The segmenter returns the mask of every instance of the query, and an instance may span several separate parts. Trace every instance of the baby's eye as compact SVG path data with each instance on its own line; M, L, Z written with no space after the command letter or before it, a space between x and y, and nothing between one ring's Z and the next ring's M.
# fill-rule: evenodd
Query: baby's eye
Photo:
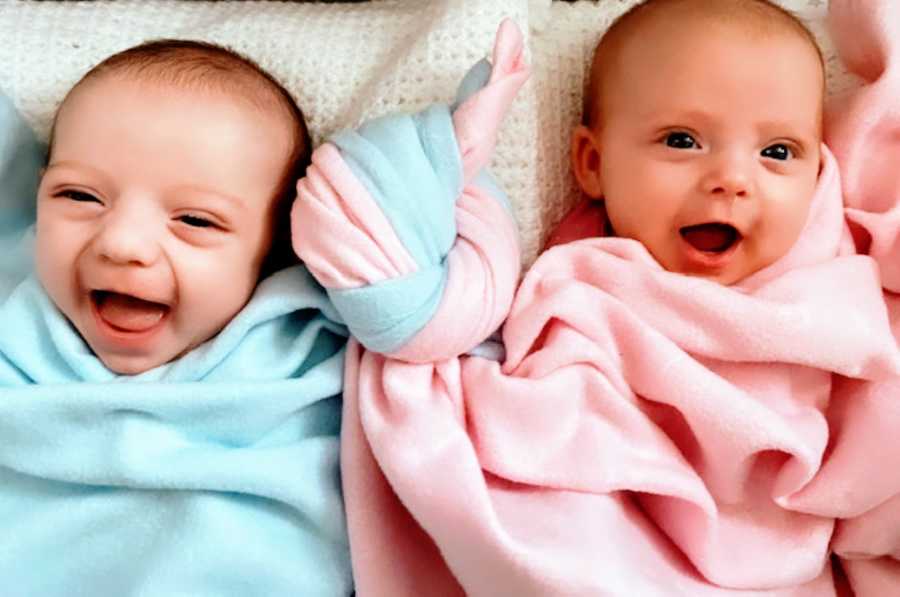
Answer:
M764 157L782 161L787 160L793 157L793 153L787 145L779 143L778 144L774 144L767 147L762 150L761 155Z
M192 215L184 215L177 218L177 220L189 226L196 228L212 228L217 227L215 223L203 217Z
M665 138L665 144L669 147L680 149L692 149L698 147L698 144L690 134L683 132L671 132Z
M93 202L96 203L101 203L100 199L89 193L75 190L64 190L57 194L57 196L69 199L73 201L87 203Z

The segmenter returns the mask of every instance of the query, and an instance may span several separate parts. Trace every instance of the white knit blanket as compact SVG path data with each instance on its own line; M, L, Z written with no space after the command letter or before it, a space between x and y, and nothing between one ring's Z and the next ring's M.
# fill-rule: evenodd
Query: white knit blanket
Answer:
M9 95L41 135L46 136L54 110L66 91L86 70L106 56L147 39L166 37L193 38L225 44L250 56L284 82L302 106L316 142L338 130L394 110L416 110L432 102L450 100L465 69L490 50L496 28L503 17L512 17L526 33L527 56L533 65L533 77L516 99L502 130L491 168L513 201L522 234L523 265L531 264L547 234L578 197L569 166L569 134L580 117L585 70L592 48L610 22L638 0L580 0L574 4L544 0L381 0L352 4L319 4L295 2L231 2L140 0L84 2L0 1L0 89ZM854 83L842 70L824 33L825 0L781 0L781 4L802 18L819 38L825 54L832 94Z

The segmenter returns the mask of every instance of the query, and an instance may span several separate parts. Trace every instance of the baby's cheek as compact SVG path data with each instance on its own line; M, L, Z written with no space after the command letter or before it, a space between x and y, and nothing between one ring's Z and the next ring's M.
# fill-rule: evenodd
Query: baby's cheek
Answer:
M66 257L71 239L60 231L54 231L53 227L44 222L39 222L36 232L35 255L35 266L37 274L39 280L54 300L57 301L58 288L62 282L61 277L62 271L65 267Z
M179 291L179 321L191 343L199 344L221 331L241 310L249 300L255 287L256 279L245 264L223 259L217 267L199 268L190 273L182 272L180 276Z
M796 199L789 201L780 215L787 238L786 241L791 247L800 236L805 226L808 219L815 188L801 188L796 190Z
M783 210L770 215L767 219L765 225L759 227L759 231L753 235L752 242L761 263L757 264L761 267L770 265L786 255L798 240L806 218L799 218L796 210Z

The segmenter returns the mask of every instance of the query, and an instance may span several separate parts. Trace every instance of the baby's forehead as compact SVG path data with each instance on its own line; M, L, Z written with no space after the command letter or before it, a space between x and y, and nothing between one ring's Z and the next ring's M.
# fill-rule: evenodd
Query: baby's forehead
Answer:
M667 36L678 35L687 27L701 35L716 29L733 34L728 43L756 43L775 38L795 40L808 47L816 62L821 81L823 99L825 89L824 64L819 47L811 33L791 14L776 6L759 0L652 0L635 7L614 22L598 42L591 62L587 87L585 93L584 124L595 122L605 90L614 87L618 78L629 76L628 68L636 65L623 65L624 57L651 53ZM704 56L696 56L696 60L703 60Z
M646 0L620 16L603 35L598 45L622 43L636 37L652 36L655 28L659 31L659 26L677 27L683 24L694 24L701 22L707 25L729 26L744 33L765 36L785 35L798 37L809 42L811 47L819 51L814 37L798 18L786 10L768 0Z
M276 122L294 135L294 144L304 152L309 152L308 133L304 116L291 95L282 84L253 60L226 47L206 42L186 39L159 39L145 42L111 55L93 67L70 90L61 103L54 120L51 136L58 120L71 99L90 89L95 82L120 82L153 86L159 89L170 89L175 93L194 94L201 102L205 94L216 94L218 99L225 98L246 104L258 111L257 117Z
M140 72L129 70L106 70L89 75L73 87L61 103L59 113L75 98L95 101L98 96L108 95L111 91L134 90L138 93L145 91L178 97L196 98L199 103L213 96L217 99L224 99L237 107L246 108L248 113L257 112L259 118L277 118L286 120L290 119L290 114L281 106L276 94L259 83L239 75L232 77L218 79L214 82L203 79L172 78L167 76L160 76L146 71Z
M189 111L192 106L226 106L221 123L224 132L228 123L233 123L233 131L240 130L269 135L271 145L283 149L278 158L288 169L299 153L307 149L291 112L271 97L260 96L259 90L194 84L190 82L143 76L146 74L126 71L100 72L83 80L67 95L57 111L52 127L49 151L50 157L63 145L89 135L82 123L95 122L105 114L117 113L120 125L143 130L156 115L171 113L162 108L181 110L178 105ZM192 128L187 126L171 133L192 136ZM158 101L143 101L158 97Z

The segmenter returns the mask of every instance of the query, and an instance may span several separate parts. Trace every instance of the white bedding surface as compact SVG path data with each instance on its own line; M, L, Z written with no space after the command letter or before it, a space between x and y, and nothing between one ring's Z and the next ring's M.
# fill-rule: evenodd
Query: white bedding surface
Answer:
M572 4L545 0L383 0L354 4L319 4L288 2L230 2L147 0L118 0L89 2L0 2L0 84L42 136L47 134L54 110L68 88L91 66L109 54L148 39L171 37L207 40L227 45L255 59L284 83L302 106L316 142L340 129L389 111L418 109L431 102L452 100L458 81L470 65L489 53L496 28L504 16L513 18L524 31L533 74L514 105L502 129L492 169L514 203L522 235L523 264L532 262L548 232L578 197L568 165L570 131L580 116L585 67L593 45L611 21L638 0L581 0ZM785 0L780 3L800 16L820 39L828 67L830 93L854 84L840 68L825 32L826 0Z

